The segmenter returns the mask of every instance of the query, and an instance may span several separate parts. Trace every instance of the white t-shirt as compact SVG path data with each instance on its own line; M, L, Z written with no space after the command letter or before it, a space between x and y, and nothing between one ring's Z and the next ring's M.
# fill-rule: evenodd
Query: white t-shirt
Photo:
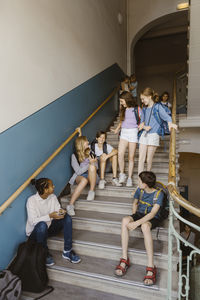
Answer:
M40 197L39 193L38 192L30 197L29 197L26 204L28 217L26 225L26 235L29 236L33 230L36 224L42 221L46 222L48 226L48 228L51 224L52 219L49 216L49 214L55 211L59 211L61 207L59 202L55 194L52 194L47 197L49 198L44 199Z
M103 153L103 149L99 149L98 145L99 144L95 143L95 153L97 157L101 156ZM110 144L107 144L107 153L110 154L112 152L113 148Z

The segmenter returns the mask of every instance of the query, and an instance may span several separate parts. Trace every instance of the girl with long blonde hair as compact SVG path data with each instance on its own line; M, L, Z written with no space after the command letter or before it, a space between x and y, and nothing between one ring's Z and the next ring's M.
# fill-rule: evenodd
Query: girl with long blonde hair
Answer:
M71 165L74 170L74 173L69 182L72 185L76 183L77 185L71 197L70 203L67 206L67 211L69 215L73 216L75 215L74 208L74 204L77 199L80 195L85 186L89 183L90 189L88 193L87 200L90 201L94 200L95 194L94 190L96 185L97 177L97 158L95 158L91 152L89 147L89 143L87 137L83 136L79 136L75 141L75 152L71 158Z

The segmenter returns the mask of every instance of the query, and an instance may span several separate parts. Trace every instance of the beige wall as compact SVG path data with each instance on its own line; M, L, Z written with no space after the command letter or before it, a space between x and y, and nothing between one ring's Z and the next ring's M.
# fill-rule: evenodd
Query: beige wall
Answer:
M0 36L1 40L0 55L0 80L1 84L0 93L1 104L0 115L0 132L8 128L51 102L59 97L115 63L119 64L126 73L126 0L36 0L14 0L0 0ZM123 17L123 22L121 26L117 18L119 11Z
M141 0L128 0L127 11L128 18L128 22L127 47L127 70L129 75L131 71L131 45L133 40L138 32L141 30L151 22L165 15L170 14L177 11L176 8L178 3L182 2L184 1L176 0L155 0L151 1Z
M189 199L188 200L199 207L200 207L199 187L200 175L200 154L188 153L181 153L179 158L180 168L179 167L180 180L179 185L188 185L188 186L189 196L188 194Z
M189 69L188 92L188 118L191 118L200 115L200 17L199 19L200 13L200 1L198 0L191 0L190 15L190 19L189 40L190 40L189 45Z

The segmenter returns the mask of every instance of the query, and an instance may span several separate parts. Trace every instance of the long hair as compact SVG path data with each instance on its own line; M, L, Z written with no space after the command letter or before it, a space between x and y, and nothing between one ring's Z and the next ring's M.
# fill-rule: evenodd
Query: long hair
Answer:
M78 159L78 160L80 163L83 162L86 157L85 153L84 144L87 140L87 137L85 136L82 136L78 137L75 141L75 149Z
M124 91L119 97L120 99L124 99L126 103L127 107L128 108L132 107L136 107L137 106L137 102L135 98L134 98L130 92ZM123 105L120 105L120 121L124 121L125 117L125 113L126 109Z
M152 99L155 103L156 101L157 96L158 98L158 93L155 92L152 88L148 87L144 89L141 93L141 95L148 96L146 97L151 96Z

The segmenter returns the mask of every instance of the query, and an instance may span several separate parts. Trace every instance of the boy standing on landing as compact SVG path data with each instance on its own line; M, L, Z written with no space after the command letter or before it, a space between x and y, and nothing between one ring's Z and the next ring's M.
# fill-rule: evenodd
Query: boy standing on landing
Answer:
M147 259L148 259L146 271L146 276L144 276L144 285L151 285L155 284L156 280L156 267L154 266L153 251L153 241L152 237L151 230L157 227L161 223L160 213L163 202L164 194L162 190L158 190L154 188L156 181L156 177L154 173L148 171L144 171L139 174L139 186L135 192L132 211L134 213L130 216L123 217L122 224L121 236L122 248L122 257L119 264L116 268L115 273L118 276L123 276L126 272L130 265L130 262L128 256L128 251L129 231L135 229L140 226L144 236L144 242L147 254Z

